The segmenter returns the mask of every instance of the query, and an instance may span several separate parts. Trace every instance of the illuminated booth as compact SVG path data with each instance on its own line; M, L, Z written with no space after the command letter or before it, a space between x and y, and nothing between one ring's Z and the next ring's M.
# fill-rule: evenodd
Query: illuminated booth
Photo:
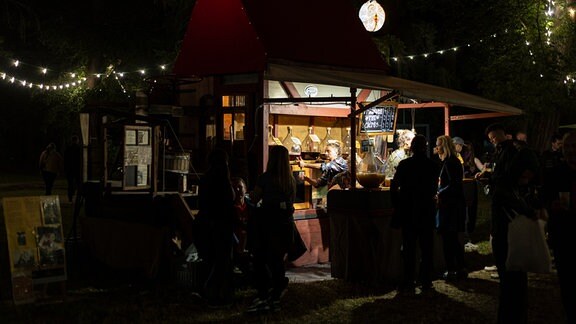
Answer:
M190 153L182 156L164 152L168 132L162 123L143 127L138 123L126 124L120 134L124 138L123 172L121 177L105 179L106 186L114 186L124 192L148 192L152 197L163 196L164 174L178 174L180 194L166 205L181 212L176 218L185 228L194 216L194 202L185 197L195 194L193 183L199 175L194 170L178 173L180 161L203 171L206 167L204 157L216 146L225 148L229 152L231 174L245 179L250 187L265 168L269 145L281 145L287 139L297 138L300 142L311 136L315 145L332 139L347 144L352 180L356 180L356 154L362 150L362 141L376 134L384 137L384 149L380 153L385 160L387 152L386 144L395 130L397 112L406 109L436 108L442 110L444 134L450 134L450 121L521 114L517 108L476 96L440 87L389 76L389 69L358 16L358 12L345 0L290 1L282 7L282 16L291 19L278 19L276 2L260 0L197 0L171 77L157 78L156 91L164 91L177 99L168 106L178 110L178 115L171 109L168 117L174 127L179 149L172 153ZM383 186L369 190L358 187L351 190L329 190L302 183L299 187L295 215L296 224L308 250L294 265L332 262L332 276L352 280L370 271L375 276L393 278L397 274L400 239L388 227L392 211L387 188ZM452 105L480 110L477 114L451 115ZM302 169L294 162L292 171L314 178L319 176L318 170ZM105 160L92 160L91 170L104 169ZM140 142L147 130L151 155L147 159L147 144ZM366 123L366 115L378 115L379 124ZM298 157L317 162L318 154L302 154ZM148 106L150 112L155 104L151 93ZM136 152L138 157L130 157L130 152ZM95 118L93 123L100 123L101 119Z

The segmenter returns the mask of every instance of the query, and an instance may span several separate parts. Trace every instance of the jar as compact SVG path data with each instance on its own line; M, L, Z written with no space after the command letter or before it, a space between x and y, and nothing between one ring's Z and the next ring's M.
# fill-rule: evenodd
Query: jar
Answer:
M290 126L287 127L288 132L282 143L288 150L289 151L290 159L293 160L297 157L300 157L301 153L301 141L297 137L293 135L293 128Z
M375 154L374 149L373 141L371 138L369 143L368 150L362 159L357 168L357 180L364 188L368 189L372 189L379 188L381 184L385 181L385 164L379 156Z
M302 158L306 160L316 160L320 155L320 145L319 147L320 141L317 135L313 134L313 127L309 125L308 129L308 133L303 142L302 147Z
M333 142L334 140L331 135L331 127L327 127L326 130L326 134L320 144L320 151L323 152L327 144Z
M279 139L273 136L273 125L268 125L268 137L267 142L269 147L270 146L281 145L282 143Z

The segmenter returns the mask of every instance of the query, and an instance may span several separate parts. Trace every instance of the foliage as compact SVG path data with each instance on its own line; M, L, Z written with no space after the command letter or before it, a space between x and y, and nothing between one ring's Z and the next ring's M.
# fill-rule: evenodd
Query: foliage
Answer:
M536 0L521 1L509 0L474 0L440 1L406 0L393 12L389 12L389 16L399 16L396 23L402 27L389 27L395 34L378 34L374 36L383 54L389 58L394 56L399 57L398 62L389 60L394 73L402 77L439 85L476 94L524 109L525 115L510 127L529 130L530 143L539 150L547 148L549 136L557 129L560 120L574 120L576 116L570 107L575 107L574 86L565 84L566 76L576 74L576 23L567 13L567 1L555 2L556 7L552 15L547 15L549 2ZM461 45L457 53L450 55L431 55L427 58L409 59L408 55L429 53Z

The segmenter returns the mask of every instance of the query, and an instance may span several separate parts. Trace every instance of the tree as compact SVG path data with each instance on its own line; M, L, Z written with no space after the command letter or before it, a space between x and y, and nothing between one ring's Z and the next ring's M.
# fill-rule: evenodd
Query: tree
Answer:
M146 75L166 73L158 66L164 63L167 72L177 54L179 41L183 36L194 1L174 0L114 1L108 0L77 1L67 0L52 2L24 0L5 0L0 2L0 26L6 26L0 33L0 59L18 58L27 63L17 69L0 60L0 70L9 72L34 84L68 84L84 79L87 85L67 91L46 91L20 88L0 81L0 96L10 109L9 118L0 119L7 124L6 132L14 132L13 126L30 127L23 135L28 138L16 137L8 141L8 137L0 138L0 147L11 155L30 161L31 157L22 152L23 146L35 152L45 145L44 141L69 138L70 134L79 132L78 112L88 102L119 102L130 103L136 91L147 88L147 84L139 71L144 68L151 68ZM39 66L49 67L48 73L39 76Z
M376 42L388 58L395 73L402 77L435 84L476 94L522 108L525 114L509 126L528 130L531 144L538 150L546 149L551 135L557 128L560 120L574 120L576 116L570 108L575 106L574 89L565 83L568 75L574 77L576 57L576 23L569 15L568 1L557 1L554 8L551 2L535 0L520 1L512 0L447 0L430 1L420 0L405 0L395 6L396 11L388 13L390 17L398 16L397 22L400 26L388 28L396 34L375 34ZM439 55L438 50L458 48L452 55ZM398 61L390 60L390 57L397 57Z

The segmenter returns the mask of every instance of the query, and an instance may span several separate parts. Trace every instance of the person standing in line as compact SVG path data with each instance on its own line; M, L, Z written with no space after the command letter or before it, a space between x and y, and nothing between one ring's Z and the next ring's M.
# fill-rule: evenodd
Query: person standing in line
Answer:
M550 246L554 254L554 261L556 266L562 301L566 317L566 323L576 323L576 311L573 306L576 299L576 264L571 260L576 246L573 236L576 225L576 132L570 132L565 135L562 149L565 159L549 171L548 175L544 180L544 189L548 194L546 204L550 212L549 216L548 229Z
M49 143L46 148L41 154L39 160L39 168L40 168L45 186L45 195L51 195L56 178L58 173L61 171L62 167L63 159L59 152L56 149L56 145L53 143Z
M438 232L442 237L444 257L447 271L444 274L444 279L449 280L464 279L468 276L464 260L464 245L458 235L465 230L466 209L463 185L463 166L458 158L455 146L451 138L445 134L437 138L436 143L438 150L438 154L443 163L440 172L440 177L437 198L437 204L438 208L437 217L437 226Z
M515 212L535 219L537 210L523 197L527 187L538 175L538 162L533 157L533 151L525 149L520 150L514 145L514 141L506 136L505 128L499 124L490 124L484 132L495 148L491 172L489 174L491 201L491 224L492 250L500 282L499 286L498 323L527 323L527 273L522 271L510 271L506 269L506 262L508 250L508 225ZM475 178L482 178L490 171L486 170L477 174Z
M400 162L391 183L390 190L392 202L395 212L392 221L392 226L402 229L402 253L404 274L399 288L400 292L409 293L414 293L416 279L417 257L417 250L419 245L421 256L419 270L419 276L422 292L433 289L432 280L433 256L433 242L436 210L435 199L438 187L438 165L426 156L427 144L426 138L422 135L416 135L412 141L411 148L412 156Z
M476 155L475 148L472 142L468 141L464 141L464 147L462 155L464 162L464 178L473 178L477 172L483 171L485 167L485 163L482 162Z
M541 177L543 181L551 175L551 171L562 163L563 159L563 155L562 151L563 145L563 136L558 133L554 133L551 138L550 148L544 151L541 155L540 161L541 163Z
M397 139L398 148L391 153L388 157L386 163L386 171L385 169L386 178L392 179L396 171L396 169L400 161L407 158L409 155L410 150L411 142L415 135L414 131L408 130L400 130Z
M457 157L464 166L465 160L464 162L463 152L465 148L465 144L464 140L460 137L456 137L458 136L454 137L453 136L452 140L455 146L456 154L457 152Z
M468 252L476 251L479 247L472 243L471 236L472 233L475 229L477 219L478 201L478 184L476 181L472 181L465 184L466 210L465 235L465 251ZM475 155L474 147L471 142L462 140L458 137L454 137L453 140L456 146L456 149L462 158L464 170L464 179L472 179L478 170L484 170L484 164ZM458 143L462 143L459 146Z
M64 154L64 166L67 179L67 193L68 201L71 203L76 192L81 187L82 181L82 149L78 135L73 135L69 144L66 148Z
M527 144L527 133L525 131L521 130L520 130L516 132L515 136L515 140L523 142Z
M223 149L215 148L208 155L208 169L200 181L199 188L199 212L196 218L196 227L194 235L196 239L196 244L200 257L206 262L207 274L201 294L206 298L209 306L214 307L223 307L232 303L234 291L233 282L233 263L232 259L233 247L233 227L235 216L234 204L235 196L231 183L228 162L228 155Z
M253 257L255 284L257 291L257 296L246 311L250 313L271 310L276 311L280 310L280 300L288 285L288 279L285 275L285 258L293 241L295 227L293 217L294 208L293 204L296 192L296 180L293 175L290 167L288 150L283 146L271 146L266 171L258 177L254 190L249 193L249 199L255 206L261 201L261 207L253 216L254 237L250 236Z

